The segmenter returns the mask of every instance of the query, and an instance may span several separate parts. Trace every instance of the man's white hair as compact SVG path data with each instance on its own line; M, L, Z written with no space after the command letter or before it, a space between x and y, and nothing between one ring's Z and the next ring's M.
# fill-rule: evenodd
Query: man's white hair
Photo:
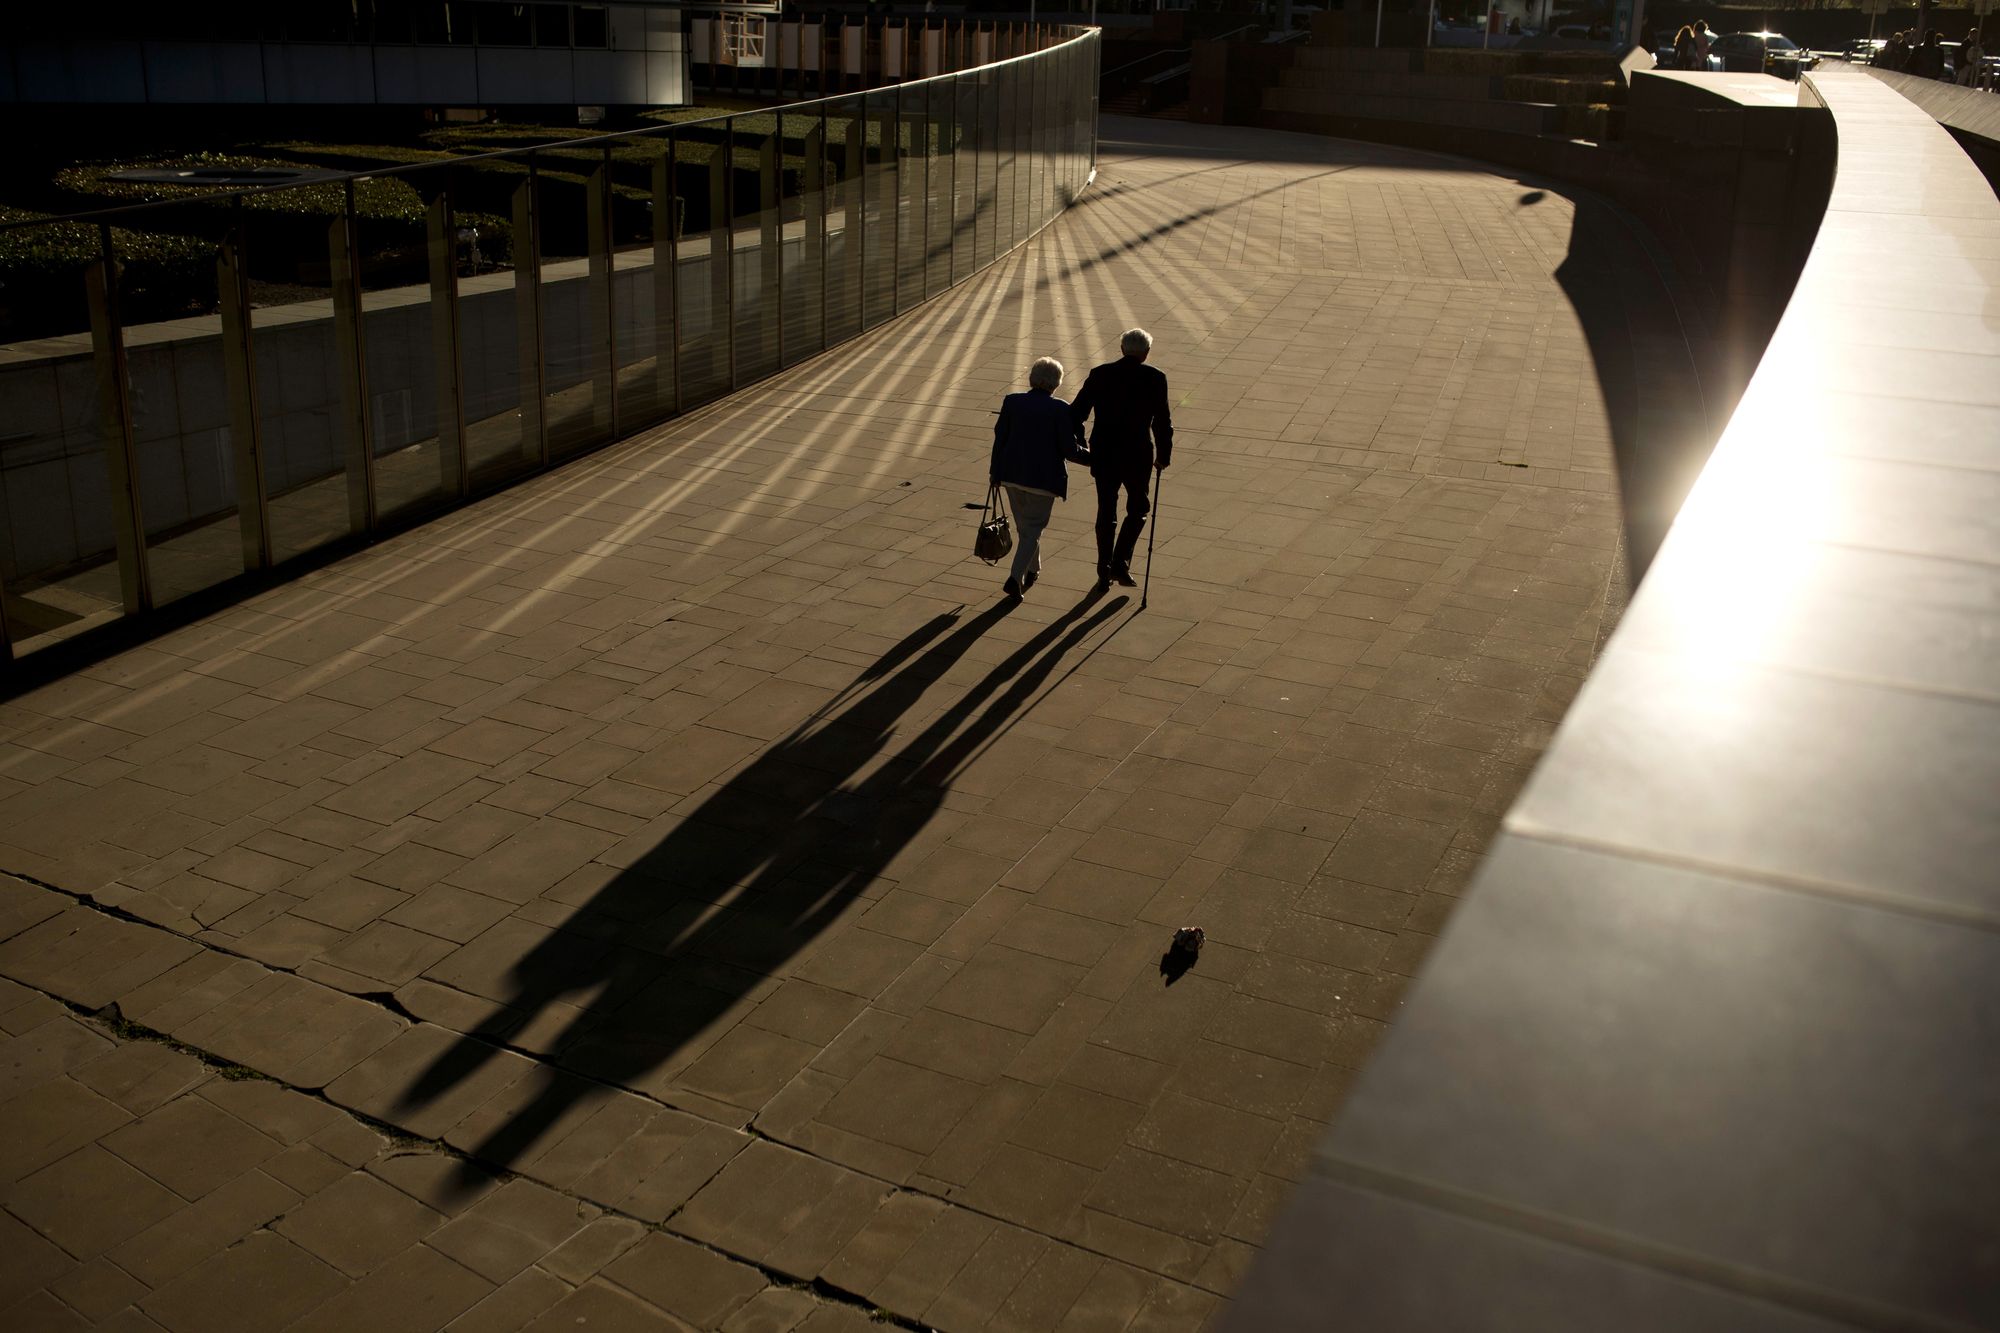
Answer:
M1127 355L1141 355L1149 353L1153 342L1152 335L1143 329L1135 328L1125 332L1121 338L1121 351Z
M1064 366L1054 358L1044 357L1038 359L1031 365L1028 378L1031 388L1054 392L1061 384L1064 377Z

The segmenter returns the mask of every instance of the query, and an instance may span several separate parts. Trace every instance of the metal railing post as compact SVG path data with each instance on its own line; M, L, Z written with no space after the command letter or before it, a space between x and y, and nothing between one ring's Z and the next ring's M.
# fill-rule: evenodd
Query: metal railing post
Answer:
M600 163L586 180L587 261L589 330L585 333L585 346L592 349L592 390L591 439L608 440L616 434L617 413L615 296L614 292L609 145L605 146Z
M462 496L468 484L461 387L455 228L448 183L430 200L426 211L432 348L435 373L436 423L440 485L445 496Z
M902 311L902 201L905 184L903 145L903 87L899 84L891 87L883 160L894 169L889 201L891 235L889 247L891 263L891 316Z
M369 411L363 325L360 257L354 201L354 186L352 180L346 182L343 212L329 227L329 250L339 402L344 422L347 491L350 533L362 536L373 529L376 517L372 418Z
M921 123L922 143L918 155L922 165L922 204L920 228L921 242L918 248L922 266L921 300L931 296L930 271L931 214L933 153L932 146L934 81L927 78L923 84L922 119ZM913 141L918 127L914 123L912 129ZM919 50L924 46L920 35Z
M666 405L677 415L681 410L679 360L680 340L676 285L677 243L679 224L675 183L675 139L668 135L662 156L654 163L652 173L653 226L653 278L655 321L655 402Z
M120 316L118 269L108 222L99 225L100 262L87 269L86 279L96 382L119 565L122 602L127 615L152 609L152 589L146 549L142 499L136 480L136 444L129 397L129 375Z
M515 189L512 201L514 288L520 434L519 450L522 457L546 466L550 458L545 404L544 320L539 275L539 181L537 161L530 157L526 179Z
M824 349L833 343L829 323L829 296L832 280L829 262L830 242L826 221L829 181L825 165L829 149L828 116L826 109L822 104L814 133L815 139L810 158L808 195L813 201L809 210L808 237L816 237L817 271L819 275L819 348Z
M769 307L757 312L760 346L767 320L774 320L778 367L784 366L785 328L782 275L783 266L780 168L783 119L778 115L776 132L766 136L759 150L759 193L760 215L759 236L761 280L759 284L760 301Z
M961 86L959 78L955 73L950 83L951 132L947 139L951 152L951 164L949 180L950 217L950 237L947 264L947 288L955 286L958 279L958 249L959 239L958 216L958 172L960 128L958 115Z
M248 277L245 267L242 196L233 199L229 228L217 254L216 271L224 378L236 488L241 556L244 570L265 570L273 562L263 458L260 442L249 321Z
M867 225L866 195L869 185L866 156L867 127L871 120L863 97L859 101L858 114L849 117L845 133L846 174L843 182L845 219L845 248L852 258L857 330L866 329L867 259L866 231Z
M713 303L711 324L716 333L714 368L721 373L728 388L733 390L736 386L733 250L734 230L733 187L734 123L733 117L725 122L721 150L711 161L711 241L709 262Z

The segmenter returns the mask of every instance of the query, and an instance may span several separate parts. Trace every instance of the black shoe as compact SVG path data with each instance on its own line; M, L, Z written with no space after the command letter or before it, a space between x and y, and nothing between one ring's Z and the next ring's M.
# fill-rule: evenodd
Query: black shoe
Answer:
M1102 587L1108 587L1114 580L1113 566L1107 562L1100 562L1097 567L1098 585Z
M1003 585L1003 593L1008 597L1017 599L1021 596L1022 590L1021 584L1014 578L1010 576Z
M1121 585L1127 587L1138 587L1137 580L1132 577L1127 564L1121 562L1110 565L1110 573L1112 578Z
M1039 571L1031 571L1022 578L1020 591L1024 594L1033 588L1039 577Z

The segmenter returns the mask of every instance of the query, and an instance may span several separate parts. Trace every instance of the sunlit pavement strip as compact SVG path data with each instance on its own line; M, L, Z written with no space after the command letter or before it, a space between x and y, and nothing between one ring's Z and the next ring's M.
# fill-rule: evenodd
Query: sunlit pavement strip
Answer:
M940 1329L1197 1328L1231 1288L1578 683L1620 595L1609 423L1578 320L1558 283L1578 205L1459 162L1304 137L1108 119L1098 187L1060 223L986 277L788 376L0 706L0 870L0 932L5 1087L0 1087L0 1323L131 1328L565 1328L838 1329L883 1316ZM1056 511L1041 584L1014 610L969 552L994 408L1044 353L1083 373L1132 324L1154 332L1182 438L1165 485L1149 610L1123 588L1093 595L1088 485ZM1206 928L1199 963L1169 988L1158 966L1176 925Z

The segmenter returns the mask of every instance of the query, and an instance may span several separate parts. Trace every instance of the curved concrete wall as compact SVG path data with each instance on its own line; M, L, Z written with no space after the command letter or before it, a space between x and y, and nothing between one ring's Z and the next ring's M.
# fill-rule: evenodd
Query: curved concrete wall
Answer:
M2000 1195L2000 1067L2000 549L2000 201L1943 128L1881 81L1839 68L1807 78L1799 94L1832 112L1839 160L1824 218L1781 322L1699 482L1472 889L1233 1307L1232 1329L1968 1328L2000 1325L2000 1271L1990 1202Z

